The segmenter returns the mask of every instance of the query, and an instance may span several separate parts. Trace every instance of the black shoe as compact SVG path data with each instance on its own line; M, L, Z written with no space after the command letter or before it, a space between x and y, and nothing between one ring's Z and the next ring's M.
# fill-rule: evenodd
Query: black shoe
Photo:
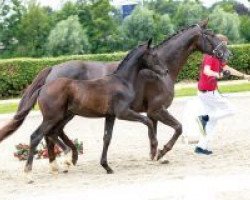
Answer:
M213 152L206 149L203 149L199 147L196 147L195 149L195 153L199 154L210 155L213 153Z
M197 117L197 121L199 125L201 131L203 135L206 135L206 127L208 120L208 116L207 115L205 116L199 116Z

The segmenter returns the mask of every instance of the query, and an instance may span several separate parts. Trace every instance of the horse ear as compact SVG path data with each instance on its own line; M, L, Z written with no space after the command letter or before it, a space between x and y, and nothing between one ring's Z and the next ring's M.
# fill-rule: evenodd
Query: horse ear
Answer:
M154 39L150 38L147 43L147 47L149 50L152 43L152 40Z
M199 23L200 27L204 29L206 28L208 24L209 18L208 18L200 22Z

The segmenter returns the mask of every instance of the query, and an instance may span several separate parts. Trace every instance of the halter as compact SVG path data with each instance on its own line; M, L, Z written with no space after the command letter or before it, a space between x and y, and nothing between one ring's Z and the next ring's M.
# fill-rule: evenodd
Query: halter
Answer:
M224 46L225 44L224 45L223 41L221 42L212 50L213 54L214 55L218 57L218 58L222 58L224 55L224 53L220 51L219 52L220 47ZM211 41L210 40L204 32L204 31L199 24L196 24L196 25L201 31L202 32L203 44L205 47L205 39L203 38L207 38L207 39L212 46L214 46L214 43Z

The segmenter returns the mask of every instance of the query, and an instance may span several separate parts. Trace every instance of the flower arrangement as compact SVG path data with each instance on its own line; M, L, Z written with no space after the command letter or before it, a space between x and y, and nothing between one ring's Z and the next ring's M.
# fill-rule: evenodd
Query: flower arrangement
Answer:
M29 145L20 143L19 144L15 146L16 150L16 152L14 152L14 157L18 158L20 161L23 160L27 160L29 153ZM42 141L39 145L38 149L36 152L36 158L39 159L43 159L48 158L48 151L46 146ZM83 154L83 142L79 141L78 139L74 139L74 141L73 142L77 149L79 154ZM62 150L57 144L56 144L54 148L54 152L56 156L61 156Z

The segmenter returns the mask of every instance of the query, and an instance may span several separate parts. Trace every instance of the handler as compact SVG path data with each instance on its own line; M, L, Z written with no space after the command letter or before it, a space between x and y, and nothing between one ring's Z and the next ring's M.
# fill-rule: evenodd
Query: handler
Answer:
M205 115L199 116L196 121L198 122L202 132L205 134L201 137L195 149L195 153L200 154L209 155L213 153L211 149L211 142L213 139L216 132L215 128L217 123L219 119L229 116L235 113L235 107L229 103L227 99L223 98L219 93L217 89L218 87L217 80L223 77L223 73L227 72L228 74L243 78L249 80L250 80L250 76L242 73L230 67L225 63L224 63L214 56L208 55L205 54L203 60L199 77L198 88L198 96L203 104L204 110ZM217 35L222 42L227 46L228 40L227 36L222 35Z

